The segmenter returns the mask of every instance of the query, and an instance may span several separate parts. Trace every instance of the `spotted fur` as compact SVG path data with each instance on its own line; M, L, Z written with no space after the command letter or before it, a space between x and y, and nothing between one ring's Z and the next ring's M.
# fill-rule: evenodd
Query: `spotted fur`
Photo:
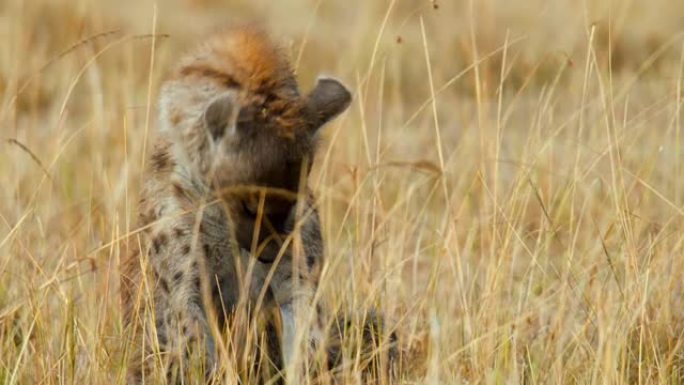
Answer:
M161 371L170 383L188 383L192 360L198 358L206 376L211 376L216 366L216 334L212 325L229 328L239 309L247 309L252 318L265 314L266 343L262 345L275 368L269 375L277 376L291 361L297 334L301 331L297 313L311 308L323 260L323 245L313 195L306 188L306 181L315 152L318 129L349 106L350 93L335 79L321 78L310 93L301 95L287 58L262 30L252 27L227 29L211 37L181 59L162 86L159 99L158 137L148 162L139 207L140 249L135 248L122 267L122 298L125 321L137 349L129 353L129 383L138 383ZM323 339L319 314L307 327L304 344L314 347ZM145 316L154 319L154 328L144 325Z

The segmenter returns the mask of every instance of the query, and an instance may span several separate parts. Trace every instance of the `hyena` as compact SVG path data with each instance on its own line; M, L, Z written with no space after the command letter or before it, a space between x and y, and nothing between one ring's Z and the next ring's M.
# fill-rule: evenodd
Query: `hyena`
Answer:
M265 315L265 340L262 345L276 378L283 368L294 383L300 371L293 362L299 345L306 354L318 348L324 339L323 310L314 300L323 261L323 246L314 197L305 184L316 149L318 129L349 107L351 93L336 79L321 77L309 94L301 94L287 58L259 27L240 27L216 33L183 58L162 85L159 99L158 136L146 169L139 209L140 243L122 266L122 298L125 320L137 349L129 352L129 383L139 383L152 373L162 373L172 383L187 383L192 359L200 356L202 375L212 377L217 363L216 329L229 328L238 307L244 307L250 314ZM145 317L155 321L146 327Z

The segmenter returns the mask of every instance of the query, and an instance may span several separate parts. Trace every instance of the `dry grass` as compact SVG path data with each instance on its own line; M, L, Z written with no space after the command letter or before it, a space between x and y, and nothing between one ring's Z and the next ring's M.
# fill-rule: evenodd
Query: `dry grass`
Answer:
M135 209L144 149L154 134L154 96L161 78L180 50L217 25L246 19L264 21L289 49L305 89L320 72L337 75L353 88L355 100L349 112L328 127L312 184L321 198L329 264L323 282L323 297L335 308L381 307L400 337L404 358L398 383L594 383L684 383L684 134L682 130L684 67L684 3L670 0L597 1L487 0L455 1L262 1L226 2L206 0L160 2L123 0L3 0L0 4L0 218L0 381L9 384L122 383L125 367L121 352L122 325L118 299L118 263L124 252L122 241L135 229Z

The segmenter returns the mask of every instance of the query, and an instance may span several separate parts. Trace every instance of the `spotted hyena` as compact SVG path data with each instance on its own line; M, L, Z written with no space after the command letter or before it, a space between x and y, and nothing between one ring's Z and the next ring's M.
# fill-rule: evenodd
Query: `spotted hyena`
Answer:
M310 93L301 94L287 58L259 27L241 27L218 32L180 60L160 89L158 137L148 162L139 206L140 235L137 249L122 265L122 296L125 322L134 341L129 356L129 383L137 383L160 372L173 383L187 382L191 375L213 376L220 356L252 361L248 370L269 368L268 376L278 377L283 369L295 380L310 353L322 344L324 332L322 308L314 299L323 260L323 247L314 198L306 186L320 128L347 108L352 97L346 88L333 78L320 78ZM266 331L255 335L256 346L267 353L267 360L239 351L253 328ZM226 329L232 329L232 338L220 354L217 341ZM234 322L239 309L245 310L242 324Z

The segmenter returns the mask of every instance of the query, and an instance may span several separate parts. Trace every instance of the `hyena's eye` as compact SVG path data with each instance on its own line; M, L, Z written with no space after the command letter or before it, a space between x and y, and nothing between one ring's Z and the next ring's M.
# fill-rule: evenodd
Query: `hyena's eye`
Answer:
M258 207L251 205L248 201L244 200L242 202L242 208L243 214L244 214L253 219L257 218Z

